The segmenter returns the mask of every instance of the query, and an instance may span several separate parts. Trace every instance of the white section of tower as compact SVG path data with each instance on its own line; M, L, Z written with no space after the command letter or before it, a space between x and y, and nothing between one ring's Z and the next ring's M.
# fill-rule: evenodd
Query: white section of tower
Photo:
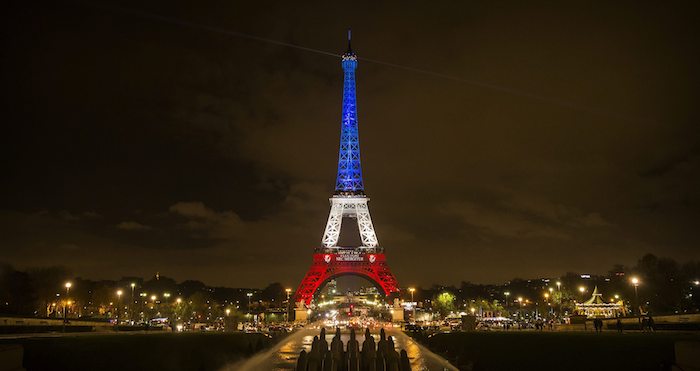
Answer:
M355 218L358 224L358 228L360 232L363 247L374 248L378 247L378 240L372 222L369 211L368 204L369 198L365 197L347 196L335 196L329 199L331 203L331 207L325 231L322 240L322 244L327 248L336 248L340 234L343 216Z

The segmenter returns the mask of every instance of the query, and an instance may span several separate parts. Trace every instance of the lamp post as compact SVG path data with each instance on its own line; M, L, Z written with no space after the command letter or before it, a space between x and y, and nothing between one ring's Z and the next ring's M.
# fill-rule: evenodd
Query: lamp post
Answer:
M133 306L135 302L134 297L134 292L136 284L132 282L130 285L131 289L131 301L128 307L129 313L129 318L132 322L133 320Z
M505 302L506 300L506 308L510 307L509 306L509 302L508 298L510 294L511 293L507 291L503 293L505 294L504 295L506 299Z
M287 302L285 316L285 322L289 322L290 304L290 295L292 291L292 289L290 288L286 288L285 290L287 297Z
M156 310L156 302L157 296L155 295L151 295L151 299L153 303L153 308L155 312Z
M522 318L522 305L523 299L522 297L518 297L517 300L519 303L519 310L518 315L519 313L519 318Z
M120 288L116 293L118 297L117 305L116 318L116 328L118 332L119 321L121 308L121 299L123 292Z
M64 319L64 323L65 323L67 319L67 315L66 304L68 303L70 288L72 287L72 283L69 281L65 283L64 286L66 290L66 298L64 301L64 311L63 315Z
M640 323L641 323L641 311L638 296L638 287L640 283L640 280L636 277L632 277L631 280L630 280L634 287L635 297L635 305L637 309L637 312Z
M412 315L414 323L415 323L416 319L416 308L417 304L415 303L414 298L415 288L411 287L408 289L411 295L411 301L413 309L413 311Z
M253 295L251 292L248 292L246 295L248 299L248 311L250 312L251 303L251 299Z

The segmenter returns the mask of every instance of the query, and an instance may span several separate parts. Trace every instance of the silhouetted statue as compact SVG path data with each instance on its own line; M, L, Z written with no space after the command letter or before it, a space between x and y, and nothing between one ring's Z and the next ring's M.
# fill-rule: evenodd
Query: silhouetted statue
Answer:
M325 356L323 360L323 371L338 371L336 370L338 369L333 367L333 360L332 355L330 352L326 352Z
M377 352L376 360L375 364L376 364L377 371L386 371L386 352L387 346L386 333L383 327L380 331L380 338L377 344Z
M322 368L322 357L320 349L320 342L318 336L314 336L312 343L312 347L307 357L307 363L308 371L320 371Z
M321 357L324 358L326 354L329 350L328 342L326 340L326 333L325 328L322 328L321 331L319 339L319 346Z
M305 350L302 350L299 355L299 357L297 361L296 369L294 370L299 371L307 371L308 362L307 358L307 354Z
M409 358L405 349L402 349L400 353L400 370L403 371L411 371L411 367Z
M387 342L387 348L385 352L385 356L386 370L389 371L399 371L399 356L398 352L396 352L395 348L395 344L392 337L389 335Z
M365 332L365 340L363 341L362 348L361 367L363 371L372 371L376 370L376 358L377 354L376 349L376 345L373 337L370 332L368 327Z
M340 369L342 368L339 366L343 364L344 347L342 342L340 328L336 328L336 333L333 338L331 344L331 350L332 358L334 366L333 370Z
M346 354L347 358L348 370L358 371L359 367L359 357L360 359L359 350L359 343L356 338L355 330L351 328L350 338L347 344L347 350Z

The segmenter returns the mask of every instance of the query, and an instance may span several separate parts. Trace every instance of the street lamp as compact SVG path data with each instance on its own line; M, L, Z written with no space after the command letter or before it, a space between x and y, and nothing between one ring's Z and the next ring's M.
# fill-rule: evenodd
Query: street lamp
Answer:
M118 301L116 315L116 321L117 329L118 331L119 320L121 308L121 298L123 293L124 292L120 289L116 291L116 293L118 297Z
M69 281L65 283L64 286L66 289L66 300L68 300L70 288L72 287L72 283ZM64 304L64 323L65 321L67 314L66 307Z
M639 308L638 289L639 283L640 285L640 279L639 281L638 277L632 277L631 280L630 280L634 287L635 293L635 306L636 306L639 313L641 316L641 311Z
M248 309L250 312L251 300L251 299L253 295L252 293L248 292L246 295L248 299Z
M137 283L132 282L130 285L131 289L131 301L128 307L129 311L129 316L131 321L133 321L133 304L135 303L134 296L134 292L136 284Z
M504 291L504 295L506 298L506 307L510 306L509 305L509 301L508 298L510 294L510 292L506 291L505 293Z
M287 297L287 302L285 314L285 322L289 322L290 302L290 295L292 291L292 289L290 288L286 288L285 290Z
M71 286L72 288L72 283L69 281L65 283L64 286L66 289L66 299L70 298L69 297L69 293ZM67 313L64 313L64 317L65 319L65 314ZM65 310L65 305L64 308Z
M559 281L557 281L556 284L558 290L562 289L561 288L562 283Z
M416 304L414 300L414 296L415 288L411 287L408 289L411 294L411 300L413 308L413 319L415 323L416 311Z

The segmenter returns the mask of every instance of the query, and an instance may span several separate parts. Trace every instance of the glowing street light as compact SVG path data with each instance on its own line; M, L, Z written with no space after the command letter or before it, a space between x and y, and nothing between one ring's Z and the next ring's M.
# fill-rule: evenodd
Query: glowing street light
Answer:
M557 281L556 284L558 290L562 289L561 288L562 283L559 281Z
M631 278L630 281L634 287L635 293L635 306L636 306L638 310L640 315L641 315L641 311L639 308L638 289L638 287L640 283L640 281L638 277L635 276Z
M248 310L250 310L251 303L251 299L253 295L251 292L248 292L246 295L248 299Z
M129 315L129 319L132 320L133 320L133 309L132 307L135 302L134 294L135 286L136 288L136 283L132 282L130 285L131 289L131 301L128 307Z
M70 282L66 282L64 285L64 286L66 289L66 296L70 295L69 294L70 288L72 287L72 283Z
M503 293L505 294L504 295L506 299L506 307L510 306L509 305L509 301L508 298L510 294L511 293L507 291Z
M416 312L416 305L414 300L414 296L415 288L411 287L408 289L411 294L411 300L413 308L413 319L415 322Z
M117 331L118 329L119 321L119 317L121 309L121 298L123 294L123 291L120 289L116 291L116 293L118 297L118 301L116 315L116 319Z
M292 291L292 289L290 288L286 288L285 291L287 295L287 304L285 314L285 322L288 322L289 320L290 304L290 295Z

